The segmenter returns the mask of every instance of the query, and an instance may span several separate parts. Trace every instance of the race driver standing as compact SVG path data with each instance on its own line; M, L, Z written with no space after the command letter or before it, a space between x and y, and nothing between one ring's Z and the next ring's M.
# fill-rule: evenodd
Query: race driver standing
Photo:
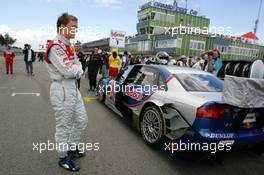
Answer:
M55 113L56 127L55 139L58 153L60 158L58 163L60 167L70 171L75 172L80 170L80 166L73 161L73 158L86 156L84 150L79 150L78 146L82 132L87 128L88 119L86 111L80 92L77 87L77 81L83 74L82 66L77 57L73 47L70 43L70 39L75 38L75 34L78 26L78 20L75 16L64 13L57 19L57 32L58 34L56 38L48 43L45 56L45 60L51 81L52 81L50 89L50 100Z

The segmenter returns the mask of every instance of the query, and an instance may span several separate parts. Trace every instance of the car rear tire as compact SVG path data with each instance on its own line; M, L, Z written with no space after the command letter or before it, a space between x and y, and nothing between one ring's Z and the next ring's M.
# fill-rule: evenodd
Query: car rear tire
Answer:
M149 106L143 111L140 123L141 133L142 136L144 140L148 145L153 146L159 146L164 142L165 136L165 122L160 111L156 106L152 105L153 106Z

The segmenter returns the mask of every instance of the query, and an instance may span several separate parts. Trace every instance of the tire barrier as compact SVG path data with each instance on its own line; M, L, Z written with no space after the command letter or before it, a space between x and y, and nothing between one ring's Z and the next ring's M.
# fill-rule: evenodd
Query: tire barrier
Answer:
M254 61L223 61L223 64L217 75L219 78L224 79L225 77L225 75L229 75L233 76L251 78L264 78L264 64L261 60L258 60Z

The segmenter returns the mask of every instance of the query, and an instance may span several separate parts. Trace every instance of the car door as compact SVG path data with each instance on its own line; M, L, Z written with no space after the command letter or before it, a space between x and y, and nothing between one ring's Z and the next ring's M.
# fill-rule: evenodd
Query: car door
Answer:
M121 70L118 75L116 79L109 79L107 85L107 98L106 98L108 103L106 104L114 106L116 102L116 95L117 97L120 93L121 92L122 94L122 87L121 87L124 83L124 82L127 78L131 71L133 70L133 66L129 66L125 71Z
M159 75L160 75L158 70L152 67L148 66L142 66L139 68L137 68L136 73L134 72L133 76L128 76L129 79L126 81L124 89L123 104L130 107L135 107L140 105L141 104L150 97L151 97L154 92L155 89L158 89L158 83Z

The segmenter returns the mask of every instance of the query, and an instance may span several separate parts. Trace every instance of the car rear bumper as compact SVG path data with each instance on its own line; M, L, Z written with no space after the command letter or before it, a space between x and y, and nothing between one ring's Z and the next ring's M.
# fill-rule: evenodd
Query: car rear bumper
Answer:
M170 150L169 148L170 153L174 153L178 151L191 152L195 151L214 154L220 151L230 151L234 149L255 146L260 143L264 144L264 128L247 131L242 131L231 133L222 132L216 131L218 132L208 129L202 129L198 131L193 128L189 128L186 132L182 137L175 140L170 143Z
M264 128L263 124L254 123L250 124L248 128L244 124L240 124L239 127L234 127L236 126L232 123L233 122L225 119L226 118L215 120L202 119L196 118L196 119L191 128L192 131L196 133L195 137L199 136L204 141L216 143L228 141L232 141L234 146L240 146L253 145L262 142L264 142Z
M262 142L264 142L264 128L260 128L256 129L246 130L242 130L235 132L224 132L207 129L200 129L198 132L201 137L203 140L215 143L218 143L228 141L233 141L233 146L240 146L253 145Z

